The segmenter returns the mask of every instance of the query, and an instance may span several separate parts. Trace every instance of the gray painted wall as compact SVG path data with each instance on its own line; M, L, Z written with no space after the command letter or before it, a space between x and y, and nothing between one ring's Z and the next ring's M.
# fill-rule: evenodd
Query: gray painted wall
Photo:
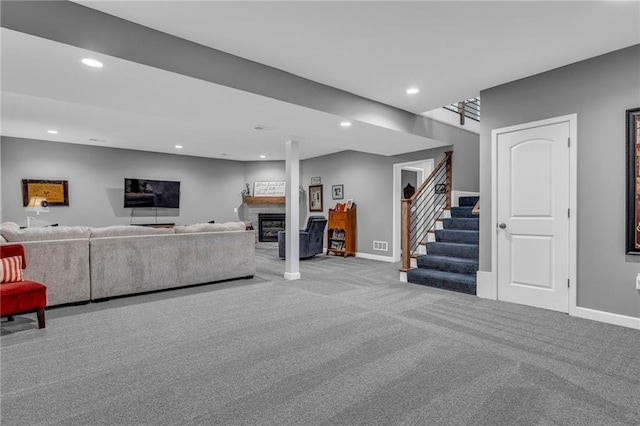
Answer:
M243 220L241 192L247 182L253 192L253 183L258 180L285 180L285 162L278 161L241 162L33 140L4 137L1 144L2 156L2 220L25 224L26 214L21 203L21 179L64 179L69 181L70 207L51 207L51 212L43 217L44 221L66 225L106 226L120 224L156 222L155 211L151 209L135 209L136 218L131 218L132 209L123 209L123 178L132 177L181 181L181 207L179 212L159 210L158 222L170 222L185 224L212 220L221 221ZM311 177L321 176L324 187L324 216L338 202L353 197L358 207L358 229L357 248L358 252L384 256L392 256L392 222L393 164L402 162L434 158L437 163L444 156L444 151L454 149L454 189L476 191L478 184L477 167L478 135L444 125L449 133L446 137L458 140L453 146L415 152L393 157L349 151L301 161L301 183L302 188L300 210L301 228L308 218L308 188ZM344 199L332 200L331 185L344 184ZM373 250L373 240L389 241L389 250L385 252Z
M253 186L256 181L286 181L285 161L255 161L253 162L244 162L244 170L246 182L250 187L251 193L253 196Z
M453 145L399 155L392 157L398 160L393 163L407 162L431 158L435 159L435 167L444 156L445 151L453 150L454 152L452 159L453 168L452 175L452 186L454 190L462 191L479 192L479 163L478 159L480 150L479 135L471 132L442 123L434 121L432 130L444 141L453 141Z
M635 46L481 92L482 108L480 147L481 196L482 200L480 270L491 271L491 235L493 228L491 222L491 130L497 128L575 113L578 117L577 153L578 157L578 251L577 255L578 281L578 306L640 318L640 294L635 288L635 276L640 270L640 257L625 256L625 110L640 106L640 45Z
M70 207L50 207L50 213L42 216L45 221L62 225L78 225L95 226L126 225L132 223L152 223L156 221L155 209L132 209L123 207L123 181L125 177L131 177L181 181L181 209L158 209L158 222L169 222L185 224L214 220L221 222L238 220L238 214L233 212L233 208L241 204L241 193L245 180L243 163L231 161L80 145L2 137L2 221L14 221L24 226L26 215L21 200L21 179L60 179L69 181ZM132 210L136 217L131 218Z
M323 214L328 218L328 210L334 207L339 202L343 202L352 197L357 206L357 236L356 251L383 256L391 256L392 228L392 215L393 171L394 158L351 151L346 151L341 153L328 155L306 160L301 163L301 183L307 192L311 177L321 177L323 186ZM332 185L344 184L344 200L332 200ZM373 251L373 240L385 241L389 242L389 251Z

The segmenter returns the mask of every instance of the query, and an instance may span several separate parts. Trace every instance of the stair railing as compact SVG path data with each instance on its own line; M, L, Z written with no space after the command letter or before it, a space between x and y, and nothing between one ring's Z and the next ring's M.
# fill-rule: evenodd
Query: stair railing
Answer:
M401 272L411 269L411 258L417 253L419 246L427 241L428 232L435 228L436 222L444 215L444 211L451 207L452 151L446 151L444 157L432 172L416 191L410 199L402 199L401 232L402 244L401 242L402 260Z
M478 97L445 106L443 108L448 110L454 112L459 115L461 125L465 125L465 117L480 122L480 98Z

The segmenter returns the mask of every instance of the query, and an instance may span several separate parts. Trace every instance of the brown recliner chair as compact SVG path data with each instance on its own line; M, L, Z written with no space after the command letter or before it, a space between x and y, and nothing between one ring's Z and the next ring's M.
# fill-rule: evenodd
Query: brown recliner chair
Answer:
M21 269L26 269L26 262L23 245L18 244L0 245L0 291L0 317L7 317L11 320L16 315L35 311L37 314L38 324L39 328L45 328L45 308L47 303L46 290L46 286L37 282L23 279Z

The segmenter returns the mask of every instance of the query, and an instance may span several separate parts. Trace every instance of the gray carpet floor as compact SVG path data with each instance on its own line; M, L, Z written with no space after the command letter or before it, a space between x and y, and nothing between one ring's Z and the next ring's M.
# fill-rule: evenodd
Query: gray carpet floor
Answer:
M283 280L284 263L274 250L257 250L258 274L253 280L241 280L47 310L47 329L38 330L33 313L1 324L1 425L508 425L640 425L640 331L574 318L567 315L399 282L397 265L361 259L320 256L301 263L302 281Z

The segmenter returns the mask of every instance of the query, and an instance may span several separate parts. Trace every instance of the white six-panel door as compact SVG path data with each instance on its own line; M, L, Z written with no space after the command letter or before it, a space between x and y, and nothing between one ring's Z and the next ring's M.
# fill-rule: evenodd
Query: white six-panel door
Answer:
M498 134L497 139L497 246L497 295L499 300L518 303L563 312L569 312L569 290L568 286L570 245L569 236L569 153L570 123L566 121L542 126L535 126Z

